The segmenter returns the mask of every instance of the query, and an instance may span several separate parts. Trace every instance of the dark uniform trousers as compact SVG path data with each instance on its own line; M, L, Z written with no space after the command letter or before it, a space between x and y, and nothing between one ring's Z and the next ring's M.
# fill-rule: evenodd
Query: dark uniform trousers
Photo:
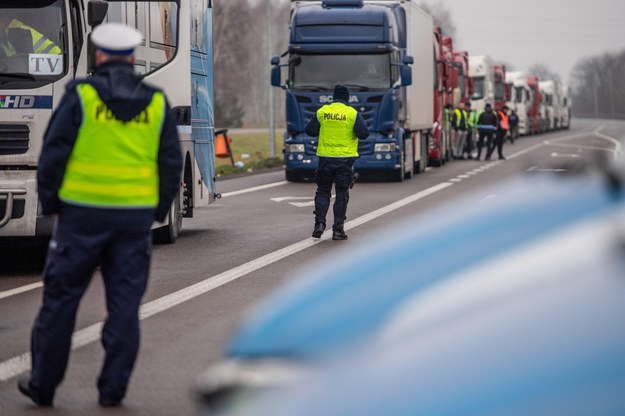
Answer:
M487 157L490 157L490 150L493 145L493 139L494 131L485 129L478 129L479 137L478 135L477 152L477 159L480 159L481 155L482 149L486 144L486 146ZM486 139L486 143L485 142L484 138Z
M490 157L496 147L497 149L499 159L503 158L503 146L507 132L507 130L498 129L495 135L495 139L489 147L488 150L487 157Z
M106 354L97 385L101 396L115 400L121 400L125 394L127 386L139 350L139 328L138 311L147 283L152 246L150 229L139 229L117 228L98 223L97 218L89 225L64 223L62 214L56 225L50 245L43 276L45 284L43 303L32 331L32 372L29 385L33 393L42 398L52 398L56 388L62 380L67 366L77 311L80 301L90 282L95 269L100 266L106 293L107 317L102 330L102 343Z
M336 198L333 206L334 220L334 226L343 226L346 216L347 207L349 199L349 186L352 175L355 158L351 157L344 158L336 157L319 157L318 168L315 174L317 189L315 196L315 222L325 222L330 203L333 182L335 185Z

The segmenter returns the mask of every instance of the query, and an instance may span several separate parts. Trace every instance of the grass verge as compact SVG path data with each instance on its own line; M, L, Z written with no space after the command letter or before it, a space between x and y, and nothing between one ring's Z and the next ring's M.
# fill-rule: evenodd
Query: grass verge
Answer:
M282 155L283 142L282 135L276 132L275 156L271 158L270 154L269 133L243 133L229 134L232 140L230 144L234 162L238 166L233 166L230 158L216 158L216 177L220 177L278 167L283 166L283 153Z

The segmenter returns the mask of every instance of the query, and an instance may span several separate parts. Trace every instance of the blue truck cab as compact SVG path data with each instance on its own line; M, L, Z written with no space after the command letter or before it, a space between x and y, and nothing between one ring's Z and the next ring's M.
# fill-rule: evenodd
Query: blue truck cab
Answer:
M283 64L278 56L272 59L271 84L286 90L286 130L284 134L284 155L287 181L309 180L317 167L316 151L318 138L308 136L304 130L307 123L321 106L332 102L332 92L335 85L340 83L348 87L351 93L349 103L362 115L371 133L367 139L360 142L358 148L359 156L354 167L359 171L390 172L393 178L400 181L425 168L427 162L421 158L428 137L410 128L407 87L413 83L413 58L407 52L407 13L402 1L390 1L386 4L366 4L361 0L324 0L310 2L298 1L292 6L289 47L281 58L286 58ZM282 68L288 73L285 83L281 82ZM431 118L426 126L431 126Z

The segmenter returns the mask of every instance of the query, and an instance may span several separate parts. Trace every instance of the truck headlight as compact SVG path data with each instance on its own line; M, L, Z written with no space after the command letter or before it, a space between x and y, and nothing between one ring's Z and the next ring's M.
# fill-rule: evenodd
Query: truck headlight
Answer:
M374 152L392 152L396 150L396 146L395 143L376 143L374 146Z
M301 153L305 152L305 145L303 144L292 144L285 146L287 147L287 151L291 153Z

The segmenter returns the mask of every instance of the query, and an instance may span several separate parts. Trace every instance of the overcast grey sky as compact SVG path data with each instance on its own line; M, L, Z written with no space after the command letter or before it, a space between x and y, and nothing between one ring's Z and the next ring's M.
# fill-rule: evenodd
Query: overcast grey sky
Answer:
M573 66L582 58L602 54L608 51L625 51L625 0L443 0L428 0L429 4L441 3L450 11L457 30L455 44L456 49L467 50L470 55L488 54L495 60L499 60L509 63L517 70L526 70L535 63L545 63L553 71L560 74L563 80L568 80Z

